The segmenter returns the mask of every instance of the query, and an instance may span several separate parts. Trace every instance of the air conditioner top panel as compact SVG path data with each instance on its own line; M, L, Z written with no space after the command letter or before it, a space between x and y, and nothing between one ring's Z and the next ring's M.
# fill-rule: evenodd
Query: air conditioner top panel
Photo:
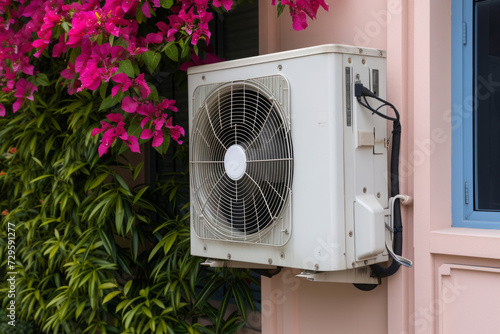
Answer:
M371 56L385 58L387 53L383 50L371 48L364 48L346 45L334 44L326 44L322 45L293 50L245 58L217 63L191 67L188 70L188 74L204 73L217 70L233 68L267 62L301 57L318 54L331 53L336 53Z

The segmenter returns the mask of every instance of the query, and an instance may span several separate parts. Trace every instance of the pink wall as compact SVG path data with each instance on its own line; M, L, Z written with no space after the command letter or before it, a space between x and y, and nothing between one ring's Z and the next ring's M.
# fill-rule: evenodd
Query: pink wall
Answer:
M498 333L500 322L500 231L458 228L453 228L451 218L451 124L449 118L451 107L451 0L330 0L330 12L320 12L317 21L311 22L307 30L299 32L292 31L290 18L286 11L277 21L275 9L268 0L260 0L260 52L267 53L327 43L347 44L387 49L387 81L388 99L398 107L402 114L401 191L413 197L413 206L403 207L404 233L404 255L414 261L414 269L403 268L372 292L360 292L348 284L316 283L295 279L292 271L288 270L271 279L263 279L262 295L263 303L262 332L266 334L313 333L379 333L402 334L410 333L443 334Z

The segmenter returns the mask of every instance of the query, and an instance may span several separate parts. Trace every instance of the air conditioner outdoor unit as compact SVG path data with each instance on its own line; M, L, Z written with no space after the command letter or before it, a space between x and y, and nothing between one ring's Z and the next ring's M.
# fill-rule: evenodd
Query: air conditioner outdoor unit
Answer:
M386 62L385 51L341 45L323 45L308 48L189 68L188 75L190 103L189 113L191 213L191 253L225 265L237 264L251 268L271 266L296 268L316 272L367 272L367 265L387 261L386 241L392 237L385 226L391 224L388 212L387 121L361 106L354 95L354 83L359 82L383 99L386 94Z

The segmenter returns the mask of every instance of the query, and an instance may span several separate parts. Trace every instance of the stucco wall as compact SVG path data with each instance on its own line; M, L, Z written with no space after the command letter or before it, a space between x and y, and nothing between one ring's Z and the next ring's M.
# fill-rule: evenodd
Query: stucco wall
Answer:
M413 196L413 206L403 207L404 237L404 255L415 261L413 269L402 268L396 275L384 280L382 286L371 292L359 292L350 285L306 282L295 280L292 271L287 271L271 279L263 279L263 333L379 333L402 334L411 333L442 334L498 333L500 306L500 231L452 227L452 210L451 182L452 165L451 74L451 12L452 0L330 0L330 12L320 14L306 31L292 32L290 19L286 13L277 21L275 11L266 0L260 1L260 52L266 53L325 43L341 43L387 49L387 84L388 98L401 112L403 129L401 159L401 192Z

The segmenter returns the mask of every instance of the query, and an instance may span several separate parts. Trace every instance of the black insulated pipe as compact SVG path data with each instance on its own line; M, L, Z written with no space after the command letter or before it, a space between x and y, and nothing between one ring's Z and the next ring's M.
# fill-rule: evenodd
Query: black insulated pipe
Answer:
M391 160L391 198L399 194L399 158L401 134L401 125L398 121L393 122ZM394 230L393 249L395 254L402 255L402 247L403 243L401 211L400 204L400 200L396 199L394 203L394 215L393 219L394 223ZM387 267L384 267L378 264L371 265L370 267L374 275L380 278L390 276L396 273L401 265L398 262L393 260L391 264Z

